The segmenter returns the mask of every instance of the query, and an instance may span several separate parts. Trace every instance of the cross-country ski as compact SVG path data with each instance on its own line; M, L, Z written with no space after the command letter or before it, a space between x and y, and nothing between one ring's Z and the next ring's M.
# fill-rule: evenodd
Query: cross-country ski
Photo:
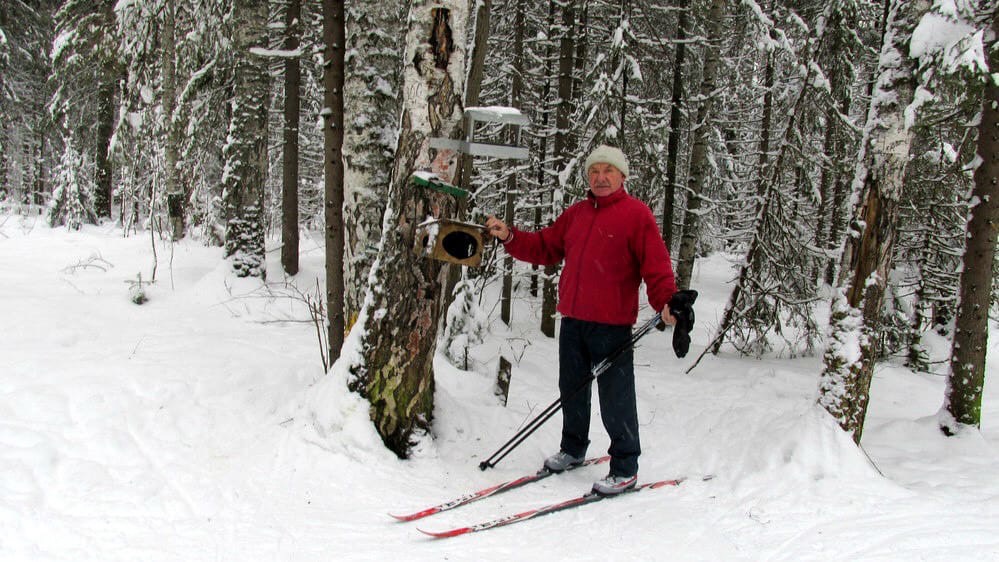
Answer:
M537 482L556 474L558 474L544 468L531 475L526 475L522 477L473 492L460 497L413 513L402 515L388 514L393 518L405 522L416 520L459 507L485 498L490 497ZM587 466L605 463L610 460L608 456L587 459L580 464L569 467L566 472Z
M597 502L646 490L651 490L669 486L679 486L685 479L683 478L643 483L612 496L608 496L590 492L567 500L477 524L443 531L430 531L419 529L423 533L435 538L449 538L522 522L537 517Z

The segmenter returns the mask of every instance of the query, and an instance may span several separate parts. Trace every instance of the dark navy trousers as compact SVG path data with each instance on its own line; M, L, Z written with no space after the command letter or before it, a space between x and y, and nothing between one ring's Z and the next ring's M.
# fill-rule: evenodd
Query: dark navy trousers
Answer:
M585 455L590 442L589 436L591 405L591 384L576 392L590 374L592 367L629 340L632 334L631 327L590 322L563 317L559 339L560 364L559 387L563 413L563 424L561 450L578 458ZM629 349L619 357L613 366L598 377L597 382L601 417L611 442L608 452L611 456L610 471L612 475L629 477L637 474L640 451L633 359L633 350Z

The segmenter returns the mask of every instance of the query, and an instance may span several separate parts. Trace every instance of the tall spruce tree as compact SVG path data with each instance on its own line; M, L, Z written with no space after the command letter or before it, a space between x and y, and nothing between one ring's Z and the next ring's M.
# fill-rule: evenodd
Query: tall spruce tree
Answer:
M985 382L985 369L989 327L988 314L991 299L999 217L999 75L995 72L999 67L999 9L993 8L988 41L985 46L989 72L984 74L985 89L982 98L981 120L978 129L978 165L975 172L963 267L960 279L960 296L944 408L949 417L942 425L946 433L956 433L954 423L977 427L981 425L982 400Z
M299 270L299 131L301 119L300 91L301 87L301 67L299 50L301 41L302 17L301 0L288 0L285 16L285 42L283 119L282 174L282 228L281 261L284 271L289 275L296 275Z
M114 132L117 84L121 71L118 34L111 0L103 0L96 3L80 0L66 0L55 14L56 38L52 46L53 78L57 86L49 106L64 135L69 138L74 150L90 154L95 166L87 169L93 174L92 182L95 188L92 200L93 212L86 214L98 217L111 217L112 175L110 153L112 136ZM79 183L91 183L81 177Z
M332 363L339 357L344 337L345 324L344 313L344 231L343 216L344 194L344 160L342 151L344 139L344 93L346 40L345 35L345 2L341 0L323 0L324 77L324 107L322 113L324 120L324 158L326 269L326 295L328 326L327 341L329 347L327 355Z
M45 108L51 97L53 81L48 80L53 70L49 54L55 34L54 14L60 2L53 0L32 2L0 2L0 115L4 116L0 125L0 200L9 200L18 204L42 203L49 188L52 171L61 153L58 149L61 137Z

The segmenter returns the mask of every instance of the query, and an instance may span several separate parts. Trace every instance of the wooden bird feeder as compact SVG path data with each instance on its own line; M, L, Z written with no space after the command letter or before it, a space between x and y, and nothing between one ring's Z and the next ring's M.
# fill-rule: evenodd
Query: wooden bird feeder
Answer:
M481 264L484 245L484 226L445 219L434 219L417 225L414 251L440 261L472 267L477 267Z
M518 110L510 107L491 106L489 107L470 107L465 109L464 114L467 125L467 134L465 139L429 138L429 146L439 150L448 149L473 156L480 156L504 159L527 159L529 155L528 148L520 146L522 128L530 124L529 119ZM516 145L510 145L503 143L496 143L475 139L475 123L495 123L503 125L504 130L508 127L514 127ZM502 131L499 136L504 136Z

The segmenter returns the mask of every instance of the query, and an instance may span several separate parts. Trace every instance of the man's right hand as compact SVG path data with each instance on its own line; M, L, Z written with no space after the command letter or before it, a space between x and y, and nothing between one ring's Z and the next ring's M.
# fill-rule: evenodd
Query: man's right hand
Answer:
M493 237L498 239L502 242L507 240L511 234L507 225L501 220L490 214L485 224L488 233Z

